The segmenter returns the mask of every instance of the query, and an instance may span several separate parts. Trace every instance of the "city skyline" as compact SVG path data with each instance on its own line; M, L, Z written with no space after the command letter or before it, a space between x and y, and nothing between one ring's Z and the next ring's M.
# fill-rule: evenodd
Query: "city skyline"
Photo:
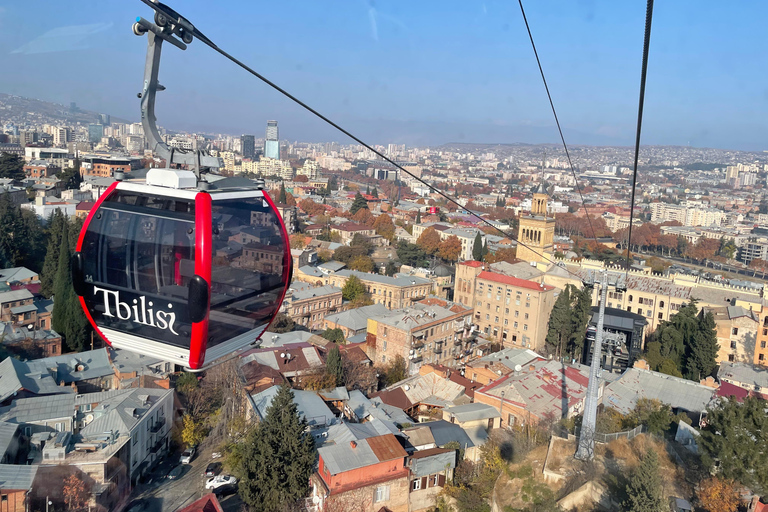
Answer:
M457 142L486 143L556 143L557 135L518 11L509 6L478 4L441 9L429 7L358 6L342 12L327 12L320 6L276 7L272 23L253 16L255 7L238 3L246 31L236 31L228 12L207 10L193 1L183 11L206 35L370 143L404 143L417 146ZM765 71L752 65L764 51L757 24L766 6L753 2L726 7L714 6L702 11L690 3L658 7L654 21L643 144L763 150L766 112ZM87 108L134 120L145 45L129 32L130 21L138 14L147 15L138 4L104 5L87 2L79 13L54 5L33 19L25 19L20 7L7 7L0 15L0 24L12 28L0 35L2 62L19 72L0 79L0 91L65 103L89 98ZM631 146L635 120L643 20L642 5L618 6L598 2L550 7L530 4L528 14L568 144ZM285 140L345 141L343 137L195 43L185 53L169 47L160 78L169 89L158 100L158 122L175 130L250 134L267 119L280 119ZM85 80L81 69L97 66L99 71ZM56 81L36 79L41 68ZM738 20L740 30L723 30Z

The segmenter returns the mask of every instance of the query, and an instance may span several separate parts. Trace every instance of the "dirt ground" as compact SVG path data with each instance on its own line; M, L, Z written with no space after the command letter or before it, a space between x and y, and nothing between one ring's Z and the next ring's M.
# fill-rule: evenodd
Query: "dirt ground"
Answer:
M652 448L658 455L666 495L690 497L693 491L686 482L684 469L676 464L667 452L664 442L645 435L640 435L630 441L621 438L608 444L597 444L594 464L589 465L577 460L573 456L577 447L576 442L558 438L553 441L551 451L548 446L539 447L528 454L524 462L509 466L513 475L521 466L530 465L533 469L533 477L537 483L544 483L558 496L574 491L589 480L604 483L608 481L621 481L640 463L642 455ZM503 510L505 506L521 508L526 505L520 498L521 490L527 479L511 478L503 473L496 484L494 491L494 510ZM548 453L547 470L564 476L563 481L555 482L545 480L543 472ZM594 510L593 504L588 504L583 510Z

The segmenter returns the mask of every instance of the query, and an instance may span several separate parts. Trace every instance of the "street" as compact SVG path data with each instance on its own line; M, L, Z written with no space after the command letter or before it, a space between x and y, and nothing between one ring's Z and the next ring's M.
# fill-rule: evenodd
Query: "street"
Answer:
M184 465L182 475L175 479L168 479L167 475L179 465L179 453L171 454L152 472L151 477L147 482L136 486L132 496L132 500L141 500L143 506L141 510L148 512L173 512L193 502L209 492L204 487L206 478L203 474L207 465L211 462L211 448L199 451L189 465ZM217 498L225 512L236 512L241 508L242 502L237 493Z

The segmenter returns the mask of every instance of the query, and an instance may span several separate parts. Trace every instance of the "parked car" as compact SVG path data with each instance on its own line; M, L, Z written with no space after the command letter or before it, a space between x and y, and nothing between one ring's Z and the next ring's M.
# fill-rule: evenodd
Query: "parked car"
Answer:
M237 480L234 476L228 475L220 475L209 478L206 482L205 487L208 490L215 489L226 486L232 486L236 484Z
M179 465L175 467L175 468L171 470L167 476L168 479L177 479L183 474L185 466L183 465Z
M220 452L213 452L211 456L212 459L217 459L222 457L222 453Z
M194 446L189 446L191 447L186 448L182 454L180 460L181 464L189 464L195 455L196 449Z
M207 466L203 475L209 477L217 476L221 470L222 464L218 462L210 462Z

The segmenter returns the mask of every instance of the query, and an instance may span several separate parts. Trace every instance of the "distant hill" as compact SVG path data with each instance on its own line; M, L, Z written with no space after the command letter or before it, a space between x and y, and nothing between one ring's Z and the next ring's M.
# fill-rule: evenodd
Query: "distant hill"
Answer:
M0 93L0 120L23 125L27 123L34 124L58 122L73 125L80 123L87 124L97 122L99 113L78 108L75 112L68 106L36 99ZM112 117L110 121L121 123L132 122L118 118Z

